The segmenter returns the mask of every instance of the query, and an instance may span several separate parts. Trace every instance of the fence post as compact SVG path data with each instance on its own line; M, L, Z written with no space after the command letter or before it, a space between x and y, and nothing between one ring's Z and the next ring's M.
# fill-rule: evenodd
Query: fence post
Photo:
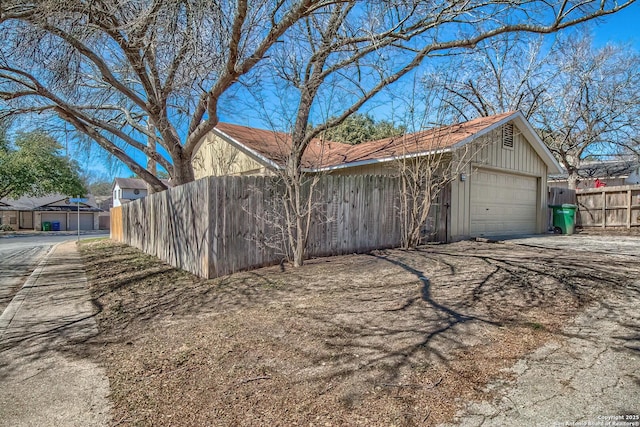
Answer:
M606 228L606 191L602 191L603 204L602 207L602 227L603 229Z
M627 222L626 226L629 230L631 227L631 222L632 208L631 210L632 202L632 192L629 188L629 190L627 190Z

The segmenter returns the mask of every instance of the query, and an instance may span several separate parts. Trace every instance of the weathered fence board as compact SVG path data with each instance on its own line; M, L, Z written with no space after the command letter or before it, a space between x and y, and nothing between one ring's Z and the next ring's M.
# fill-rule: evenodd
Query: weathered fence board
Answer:
M134 201L112 211L112 238L136 247L161 259L174 266L208 278L225 275L238 271L277 263L287 256L286 216L282 201L284 186L276 177L209 177ZM354 253L399 246L401 242L399 179L387 176L329 176L320 177L314 188L312 199L313 212L307 247L307 257ZM427 236L430 240L447 240L449 192L445 191L432 207ZM311 181L303 187L303 194L309 194Z
M123 235L122 212L122 207L114 207L110 209L110 238L117 241L123 241Z
M556 187L548 187L548 196L547 200L549 205L573 204L577 204L576 194L576 190L566 188Z
M548 187L548 194L547 201L548 205L577 204L576 194L576 190L566 188L562 187ZM548 209L547 218L548 229L551 230L553 229L553 213L552 209Z
M612 227L623 227L628 228L640 226L640 185L632 186L602 187L601 188L580 190L576 193L578 209L578 214L576 220L578 226L587 227L599 227L603 228Z

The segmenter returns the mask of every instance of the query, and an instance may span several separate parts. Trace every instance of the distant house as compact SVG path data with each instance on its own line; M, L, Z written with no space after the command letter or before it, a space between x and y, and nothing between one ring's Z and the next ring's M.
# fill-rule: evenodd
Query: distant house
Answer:
M304 154L302 164L306 173L353 174L397 174L398 160L444 153L452 157L461 153L471 153L471 161L447 189L451 201L447 211L447 235L452 240L470 237L533 234L547 231L547 175L561 173L562 169L521 112L510 112L453 125L430 129L411 134L353 145L314 139ZM283 168L291 146L288 134L224 123L219 123L196 151L192 162L196 177L230 175L269 175Z
M15 230L43 230L43 223L58 223L60 231L71 230L78 230L78 225L81 230L99 230L99 215L101 210L97 205L93 196L89 195L86 202L78 204L71 202L68 196L54 194L43 197L23 197L16 200L10 199L0 199L0 224L8 224Z
M99 215L99 230L110 230L110 210L113 206L113 196L111 195L109 196L96 196L95 198L97 206L103 211Z
M148 193L147 185L144 180L135 178L115 178L112 188L112 206L117 207L134 200L146 197ZM161 180L165 185L170 186L169 180Z
M626 159L609 160L593 162L586 162L581 165L578 170L579 178L575 189L585 189L596 188L599 186L613 186L636 185L640 184L640 162L638 159L628 158ZM548 183L550 187L568 188L568 175L564 173L550 176Z

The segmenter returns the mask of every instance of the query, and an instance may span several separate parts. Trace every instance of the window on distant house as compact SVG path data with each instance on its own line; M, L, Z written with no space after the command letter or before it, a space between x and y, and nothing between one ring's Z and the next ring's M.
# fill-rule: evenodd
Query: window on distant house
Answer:
M139 195L140 194L140 190L138 189L134 189L134 193L135 195Z
M513 124L509 123L502 126L502 144L503 148L509 149L513 149L514 147L514 140L513 136L514 132L514 128Z

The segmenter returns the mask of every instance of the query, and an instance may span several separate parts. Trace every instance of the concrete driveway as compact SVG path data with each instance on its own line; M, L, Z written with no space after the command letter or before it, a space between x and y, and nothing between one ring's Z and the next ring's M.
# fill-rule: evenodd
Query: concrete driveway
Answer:
M598 301L573 320L556 338L515 364L511 371L515 378L512 382L492 384L488 387L496 393L495 401L470 402L465 409L457 414L454 426L505 426L509 425L528 426L640 426L640 278L635 283ZM603 264L613 257L618 257L625 262L634 263L640 262L640 237L578 234L573 236L559 235L535 236L502 241L507 245L522 245L548 250L603 253Z
M540 235L523 238L504 239L504 242L508 244L516 244L542 248L559 249L574 251L602 252L611 255L619 255L640 256L640 236L602 235L581 234L567 235L552 235Z

